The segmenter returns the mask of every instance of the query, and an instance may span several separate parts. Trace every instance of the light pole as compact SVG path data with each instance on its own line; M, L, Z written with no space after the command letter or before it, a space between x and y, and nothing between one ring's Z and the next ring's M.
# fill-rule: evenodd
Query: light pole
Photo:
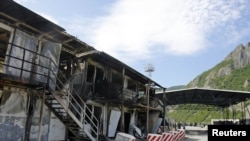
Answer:
M150 88L151 83L149 79L148 80L148 84L146 86L146 94L147 98L146 96L147 100L147 120L146 123L147 121L146 126L146 130L148 134L149 130L149 102ZM149 77L150 78L152 77L151 76L151 74L154 70L154 68L152 64L147 64L145 67L145 72L148 72L149 73Z

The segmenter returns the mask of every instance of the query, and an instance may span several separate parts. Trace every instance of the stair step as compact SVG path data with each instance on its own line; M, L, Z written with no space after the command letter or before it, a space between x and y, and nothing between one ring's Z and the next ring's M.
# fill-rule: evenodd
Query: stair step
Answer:
M68 113L65 111L55 111L58 113Z
M83 124L78 117L74 111L71 111L70 107L66 107L69 105L63 101L66 100L68 101L66 102L72 102L67 100L71 100L69 99L63 99L67 96L71 96L72 99L72 94L66 95L60 92L52 92L49 90L48 89L45 93L45 102L46 104L63 123L69 131L70 133L71 131L72 135L81 140L86 140L86 141L90 140L90 141L94 139L94 138L98 139L92 135L90 134L92 133L88 133L83 129L84 125L81 124ZM84 102L82 103L75 102L77 103L72 104L76 106L83 104L84 104ZM86 112L85 109L86 108L80 109L78 110L82 110L79 112ZM63 109L66 108L67 108L67 110ZM85 113L88 114L89 112ZM73 97L74 99L74 96Z
M51 107L54 109L65 109L62 107Z
M52 103L54 102L50 103L52 105L60 105L60 103Z
M47 101L53 101L57 99L55 99L50 97L45 99Z
M72 126L79 126L76 124L67 124L65 125Z
M66 113L66 110L61 107L55 107L51 106L51 108L52 108L56 111L65 111Z
M71 130L75 130L79 131L80 128L78 127L71 127L70 126Z
M65 123L69 124L73 124L71 123L76 124L74 120L70 119L67 119L66 118Z
M66 115L66 112L60 111L55 111L62 116Z
M66 124L66 126L73 127L78 127L78 125L72 125Z
M36 90L44 90L44 87L36 87Z

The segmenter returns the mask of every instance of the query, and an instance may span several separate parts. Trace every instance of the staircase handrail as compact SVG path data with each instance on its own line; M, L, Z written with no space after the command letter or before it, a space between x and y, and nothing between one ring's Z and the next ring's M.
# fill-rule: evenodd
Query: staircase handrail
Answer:
M92 111L82 99L79 95L77 91L72 87L70 88L72 88L67 95L67 101L69 105L69 107L73 107L78 114L78 116L76 116L83 125L83 126L86 124L90 124L91 130L93 134L97 137L98 137L99 132L98 134L99 121L94 115L91 115L91 117L87 114L85 113L92 113ZM66 84L70 84L70 82L60 70L58 69L57 75L55 73L55 72L50 69L49 72L48 83L49 85L49 82L53 82L58 90L58 91L62 90L58 83L62 86L63 86L66 82ZM57 76L60 73L60 76L66 81L64 81L65 83L60 79ZM51 78L51 73L56 78L56 82L52 79ZM56 65L53 60L49 58L51 62L51 64ZM51 90L53 91L52 88ZM81 107L83 106L84 108ZM79 109L81 110L76 110ZM86 121L88 120L89 122ZM50 66L49 68L51 68ZM79 103L80 101L80 105ZM74 103L76 104L73 104Z

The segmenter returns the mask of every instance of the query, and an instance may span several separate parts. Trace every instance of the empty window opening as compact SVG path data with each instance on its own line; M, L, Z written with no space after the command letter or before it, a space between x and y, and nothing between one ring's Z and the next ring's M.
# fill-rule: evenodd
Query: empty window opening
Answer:
M95 66L90 64L88 65L87 74L87 80L86 81L90 83L93 83L94 79L95 71Z
M118 72L112 71L112 83L116 84L120 84L120 86L123 82L123 78L122 74Z
M3 71L3 66L6 53L7 47L8 47L8 43L10 38L10 34L12 34L10 32L2 28L0 28L0 73L4 72Z

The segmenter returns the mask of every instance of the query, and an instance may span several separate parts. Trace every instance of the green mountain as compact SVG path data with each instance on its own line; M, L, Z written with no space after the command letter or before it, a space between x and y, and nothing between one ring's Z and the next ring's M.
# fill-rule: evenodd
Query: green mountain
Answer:
M192 81L188 83L186 87L191 88L189 87L211 88L218 89L231 90L250 91L250 42L246 46L242 45L238 45L225 59L212 68L195 77ZM233 108L225 109L218 109L218 107L209 107L201 105L180 105L175 108L175 110L171 110L167 113L169 117L174 119L179 122L185 122L206 123L210 123L211 119L228 118L243 118L242 113L240 110L240 105L233 106L237 109L235 110L230 110ZM246 105L249 105L250 101L246 101ZM200 108L194 108L198 106ZM200 109L204 106L205 108Z
M167 91L176 90L180 89L184 89L188 87L185 85L179 85L177 86L173 86L168 88Z
M207 71L206 71L199 75L186 86L190 87L197 87L210 88L221 89L238 90L249 91L250 89L250 83L249 85L250 79L250 43L248 43L247 46L240 45L233 51L221 62L214 67Z

